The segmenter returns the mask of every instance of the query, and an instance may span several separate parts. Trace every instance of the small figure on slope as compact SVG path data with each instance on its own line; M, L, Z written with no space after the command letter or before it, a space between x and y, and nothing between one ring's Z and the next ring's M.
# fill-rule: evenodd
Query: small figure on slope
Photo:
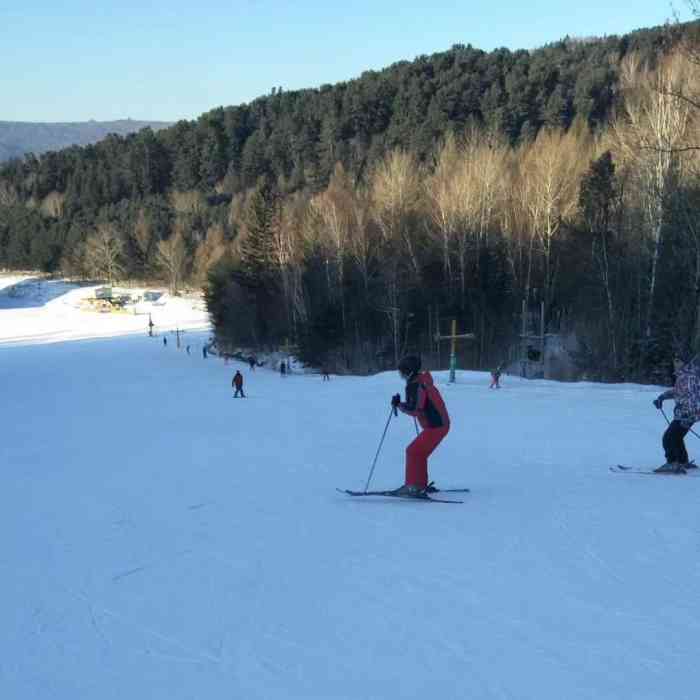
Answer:
M500 378L502 371L503 365L499 365L497 368L491 371L491 382L489 388L492 389L500 389Z
M674 399L676 403L674 410L674 418L670 423L663 436L662 442L665 453L666 463L653 471L660 473L684 474L688 468L695 468L695 464L689 463L688 455L684 443L684 439L694 423L700 419L700 357L696 356L686 363L681 355L676 355L673 360L675 374L676 378L674 387L658 396L653 402L654 406L661 411L664 400Z
M245 395L243 391L243 377L240 371L236 371L232 381L232 385L235 389L234 398L237 398L239 395L245 399Z
M248 362L251 371L255 371L256 361L255 357L249 355Z
M406 401L402 402L399 394L394 395L391 402L393 407L417 419L422 429L418 436L410 443L406 450L405 485L396 491L398 495L414 496L419 497L428 491L428 458L450 430L450 420L445 404L428 371L421 371L421 359L416 356L407 356L400 361L398 367L400 374L406 382Z

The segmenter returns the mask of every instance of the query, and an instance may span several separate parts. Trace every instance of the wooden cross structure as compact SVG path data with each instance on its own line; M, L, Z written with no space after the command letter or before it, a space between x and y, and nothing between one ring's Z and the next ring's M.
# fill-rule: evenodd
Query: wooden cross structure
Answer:
M474 333L457 334L457 323L456 319L452 319L452 331L450 335L440 335L438 331L435 336L436 343L442 340L451 340L450 367L449 383L455 383L455 374L457 361L456 358L456 346L457 340L472 340L476 338Z

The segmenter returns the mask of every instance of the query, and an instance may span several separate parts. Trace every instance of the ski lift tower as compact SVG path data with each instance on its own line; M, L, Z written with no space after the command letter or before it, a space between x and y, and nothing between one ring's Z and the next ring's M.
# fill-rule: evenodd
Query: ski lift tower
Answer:
M547 379L548 371L548 360L562 339L560 333L547 333L545 329L545 304L543 300L540 304L538 320L536 316L537 312L529 311L525 300L522 301L522 327L520 337L520 353L521 375L524 379L540 376ZM532 328L539 324L539 333L532 332Z
M532 373L530 369L533 364L536 377L539 373L540 369L544 377L544 353L545 349L544 318L544 302L541 302L539 312L539 334L530 332L532 313L528 311L526 300L522 300L522 325L520 337L520 352L521 374L522 378L529 378ZM536 345L538 349L535 353L532 345ZM538 354L539 359L536 358Z
M440 335L438 331L435 336L436 343L442 340L451 340L450 367L449 383L455 383L456 362L456 346L457 340L474 340L475 336L473 333L457 334L457 323L456 319L452 319L452 331L450 335Z

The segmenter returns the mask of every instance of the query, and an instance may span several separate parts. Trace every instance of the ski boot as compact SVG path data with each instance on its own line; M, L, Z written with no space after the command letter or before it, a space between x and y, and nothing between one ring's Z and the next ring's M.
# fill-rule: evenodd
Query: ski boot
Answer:
M397 496L415 498L426 498L426 489L415 485L409 484L404 484L403 486L398 488L393 491L393 494Z
M654 473L663 474L687 474L686 470L683 464L676 462L668 462L653 470Z

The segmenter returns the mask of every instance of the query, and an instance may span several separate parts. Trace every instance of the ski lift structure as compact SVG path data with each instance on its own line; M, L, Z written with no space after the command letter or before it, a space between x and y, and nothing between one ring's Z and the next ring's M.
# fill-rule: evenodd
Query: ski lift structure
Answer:
M559 333L545 333L545 301L540 301L539 312L529 310L525 298L522 302L522 316L521 323L519 368L521 377L530 379L543 378L548 378L548 355L551 349L555 351L561 344L561 337ZM539 333L533 332L533 325L535 329L539 326Z
M455 383L456 379L457 355L457 340L474 340L476 336L472 333L457 334L457 320L452 318L451 329L451 334L447 335L440 335L439 330L435 335L435 340L438 345L440 341L451 340L451 346L449 366L450 373L449 376L449 383Z

